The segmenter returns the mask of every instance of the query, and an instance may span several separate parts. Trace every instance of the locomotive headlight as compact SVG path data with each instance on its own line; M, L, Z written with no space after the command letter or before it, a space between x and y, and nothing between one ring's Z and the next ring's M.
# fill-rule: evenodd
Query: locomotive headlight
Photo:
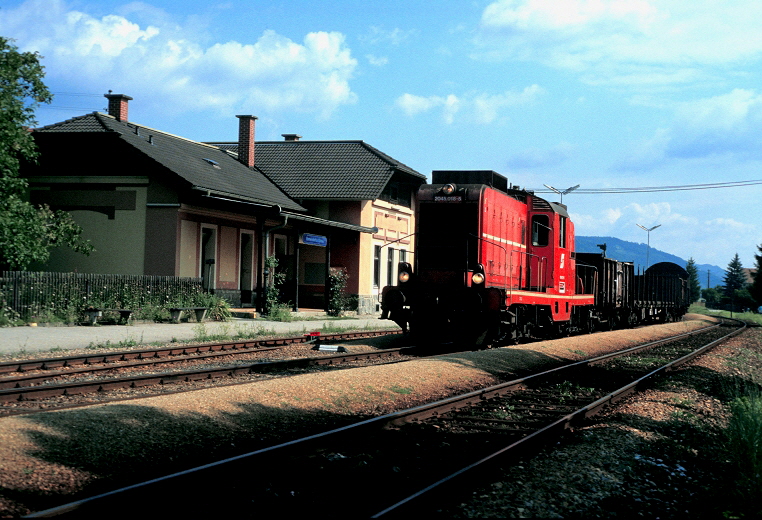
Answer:
M472 277L471 279L473 284L480 285L484 283L485 279L484 275L481 273L472 273Z
M410 278L410 273L408 272L403 272L405 271L398 273L398 279L400 283L404 283L408 282Z
M456 189L454 184L447 184L441 188L442 193L445 195L451 195L455 190Z

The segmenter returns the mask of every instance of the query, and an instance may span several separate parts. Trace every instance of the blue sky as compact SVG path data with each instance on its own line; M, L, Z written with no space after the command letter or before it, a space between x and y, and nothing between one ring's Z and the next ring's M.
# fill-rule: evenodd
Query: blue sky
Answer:
M0 0L0 35L15 38L18 48L40 52L54 103L37 110L38 124L45 125L105 108L107 91L131 95L130 121L200 141L237 139L237 114L257 115L257 140L281 140L284 133L298 133L306 140L361 139L426 175L436 169L490 169L504 174L512 184L543 191L546 184L563 190L579 184L581 188L563 197L581 235L599 235L646 243L645 227L661 226L650 235L651 247L724 268L737 252L745 267L752 267L762 236L759 205L762 183L717 189L620 192L624 188L683 186L762 181L762 1L633 0L359 1L346 0L226 1ZM607 190L615 193L586 193L582 190Z

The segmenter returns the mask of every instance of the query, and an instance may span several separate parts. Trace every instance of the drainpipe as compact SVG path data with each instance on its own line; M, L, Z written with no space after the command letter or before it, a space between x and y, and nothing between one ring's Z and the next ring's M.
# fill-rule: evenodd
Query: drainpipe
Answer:
M269 257L269 239L272 232L286 227L288 220L288 215L284 215L284 220L282 224L276 226L269 229L265 231L264 235L265 241L265 255ZM280 214L281 210L278 206L278 213Z

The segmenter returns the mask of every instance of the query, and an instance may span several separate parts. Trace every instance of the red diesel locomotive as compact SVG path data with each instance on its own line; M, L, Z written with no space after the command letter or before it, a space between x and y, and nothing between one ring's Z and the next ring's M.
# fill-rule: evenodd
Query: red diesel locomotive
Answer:
M653 294L646 291L627 291L624 297L616 292L638 277L633 276L631 266L608 259L596 261L601 255L591 255L583 265L578 265L574 241L574 227L564 205L550 202L518 187L509 186L505 177L493 171L433 171L431 184L419 188L414 263L399 263L397 285L384 287L382 294L382 318L392 320L421 340L436 342L462 342L479 345L516 342L527 337L555 337L579 331L592 332L596 327L635 323L664 312L660 303L644 309L637 294ZM675 297L674 310L663 315L672 318L682 315L687 307ZM676 289L685 297L685 283L681 280ZM618 278L618 270L629 274L628 280Z

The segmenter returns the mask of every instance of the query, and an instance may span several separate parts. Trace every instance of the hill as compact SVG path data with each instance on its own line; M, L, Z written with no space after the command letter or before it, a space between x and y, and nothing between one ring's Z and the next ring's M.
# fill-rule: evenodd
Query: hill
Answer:
M649 252L647 244L630 242L611 237L576 236L576 252L598 253L602 251L597 245L606 244L606 256L617 260L633 262L636 269L645 269L647 262L651 265L661 262L672 262L683 267L687 265L687 260L651 247ZM709 264L697 264L699 279L702 288L707 288L707 278L709 278L709 284L713 287L723 284L725 269Z

